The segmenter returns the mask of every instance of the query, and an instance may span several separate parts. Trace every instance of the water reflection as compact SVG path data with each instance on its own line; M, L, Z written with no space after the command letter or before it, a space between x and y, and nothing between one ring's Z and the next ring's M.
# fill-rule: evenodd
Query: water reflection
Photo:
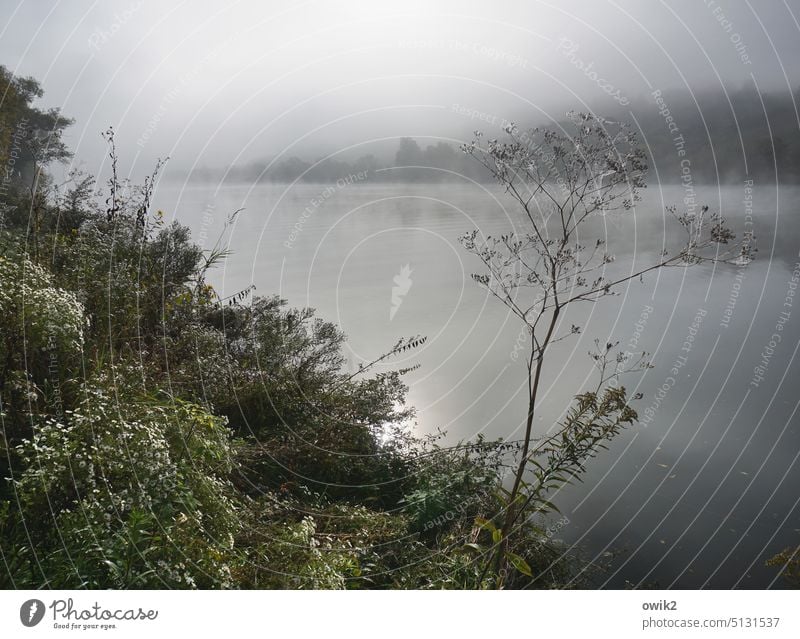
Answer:
M558 529L558 536L587 550L590 559L615 555L599 583L611 587L657 583L663 587L777 587L776 573L763 562L784 547L800 543L798 495L800 436L798 405L800 302L794 297L800 248L800 190L762 187L753 192L752 210L759 251L756 261L744 268L711 266L662 270L622 289L619 297L576 308L562 320L584 326L583 334L556 346L547 368L536 427L543 434L563 415L572 396L590 386L593 372L587 354L595 337L652 354L654 369L624 381L630 392L641 392L640 423L626 431L591 465L584 484L568 488L554 498L570 521ZM457 243L459 234L476 226L485 234L504 232L519 224L519 216L497 189L473 185L415 185L362 183L321 196L323 185L161 189L159 206L171 209L196 232L213 237L230 211L246 207L231 234L232 257L214 281L227 295L254 282L261 294L279 293L295 305L315 306L323 317L338 322L348 335L347 347L352 369L391 347L400 336L428 335L425 346L392 361L392 366L422 365L407 378L420 430L446 429L454 440L478 435L514 439L524 427L524 362L520 354L521 325L468 278L476 265ZM665 246L678 245L663 206L682 202L680 187L651 188L636 212L593 220L588 239L603 237L617 256L613 269L631 269L651 262ZM698 200L721 212L740 233L749 210L741 185L716 189L698 189Z

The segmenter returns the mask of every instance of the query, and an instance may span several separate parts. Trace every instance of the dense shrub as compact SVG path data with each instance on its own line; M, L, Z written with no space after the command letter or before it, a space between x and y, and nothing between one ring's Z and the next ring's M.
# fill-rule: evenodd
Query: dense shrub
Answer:
M14 79L0 66L0 88L5 85L10 99L0 101L0 132L27 113L31 128L25 170L13 174L0 214L0 524L0 587L109 588L476 588L491 584L478 569L476 517L490 517L513 445L483 441L447 448L414 435L401 371L374 373L373 365L424 342L424 338L405 338L355 375L343 371L343 332L308 309L291 309L280 297L254 296L250 288L222 300L207 282L208 271L226 255L218 245L206 252L192 242L188 229L150 211L154 176L138 189L117 179L113 130L107 132L112 164L105 195L95 199L93 178L76 174L62 193L41 170L48 161L68 156L58 136L69 121L31 107L30 101L41 93L34 81ZM545 547L533 531L531 553ZM28 188L31 170L38 186Z
M67 579L58 585L66 587L75 582L98 586L231 586L228 563L237 522L232 488L227 480L232 464L230 435L223 420L192 404L139 396L118 377L114 380L100 379L83 386L85 399L61 421L52 417L43 418L32 439L19 447L25 469L15 483L22 522L31 521L35 528L47 521L35 543L36 551L51 550L54 558L68 562L69 549L79 549L85 567L75 575L44 575L49 581ZM119 567L120 546L133 525L142 542L123 570Z

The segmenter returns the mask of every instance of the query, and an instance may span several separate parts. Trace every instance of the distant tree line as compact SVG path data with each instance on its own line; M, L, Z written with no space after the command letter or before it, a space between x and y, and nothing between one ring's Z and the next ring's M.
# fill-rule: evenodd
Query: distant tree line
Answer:
M744 88L726 94L718 90L692 94L681 90L667 90L636 100L625 106L615 105L595 112L613 121L630 121L632 112L639 127L649 165L654 168L653 175L660 183L679 183L688 179L699 185L752 179L757 183L800 183L800 88L792 94L760 93L753 88ZM404 137L399 140L394 157L381 159L370 153L349 162L335 157L312 160L290 157L274 161L262 160L222 169L201 168L191 172L192 181L274 182L279 183L299 182L327 183L360 172L367 172L367 180L375 182L446 182L467 179L490 183L492 176L481 166L477 166L460 150L459 145L442 141L424 146L412 138ZM499 126L496 131L485 131L488 136L503 137ZM538 123L516 122L519 128Z
M414 138L402 137L399 142L393 162L382 161L373 154L364 155L350 162L334 158L326 158L310 161L295 157L272 162L261 160L242 165L233 166L226 170L202 168L194 170L191 175L192 181L204 181L224 179L236 182L269 182L280 183L299 182L327 183L361 173L366 173L367 180L381 182L441 182L461 180L465 177L484 182L490 177L481 166L477 166L454 145L441 141L423 148Z
M740 182L745 179L752 179L757 183L797 183L800 179L800 87L792 93L760 93L753 88L743 88L726 94L717 89L691 94L684 91L661 91L660 96L674 122L672 132L668 127L663 106L659 108L653 95L634 102L627 108L617 107L606 115L611 119L630 120L630 111L634 114L647 148L649 164L656 170L652 173L661 182L678 182L683 173L686 159L690 160L691 173L695 183ZM682 147L686 155L678 154Z

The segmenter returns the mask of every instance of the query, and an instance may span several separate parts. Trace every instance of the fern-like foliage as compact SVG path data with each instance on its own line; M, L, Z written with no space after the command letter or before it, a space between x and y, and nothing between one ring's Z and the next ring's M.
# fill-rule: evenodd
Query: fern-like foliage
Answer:
M629 405L625 387L607 387L601 393L589 392L578 395L556 433L542 442L533 450L529 459L532 479L525 482L524 489L516 499L523 504L518 512L530 515L558 510L545 498L550 492L574 480L581 481L588 460L596 456L599 450L607 448L609 443L625 426L637 421L637 412Z

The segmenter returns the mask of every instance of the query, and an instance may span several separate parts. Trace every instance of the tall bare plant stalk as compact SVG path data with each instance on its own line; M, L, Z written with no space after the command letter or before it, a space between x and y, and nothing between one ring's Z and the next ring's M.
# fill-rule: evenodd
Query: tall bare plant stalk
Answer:
M682 246L673 253L665 251L649 265L618 277L608 277L606 268L615 260L602 237L587 243L587 223L594 217L630 211L640 198L639 190L646 186L647 161L630 126L590 115L571 113L564 128L538 128L523 132L513 125L506 127L507 140L483 140L481 134L461 149L482 163L513 200L522 214L522 228L497 237L483 236L477 228L459 238L465 249L479 258L485 270L472 278L501 302L525 325L529 336L527 359L527 408L521 454L499 516L487 525L492 529L493 545L483 573L505 574L508 563L526 573L526 563L512 552L514 526L541 508L545 493L568 474L581 472L583 460L637 416L628 406L624 388L603 392L603 385L623 372L645 369L648 365L644 357L633 363L619 357L611 375L605 375L612 344L599 348L595 361L602 365L601 382L594 393L577 393L578 411L570 414L554 438L546 440L548 447L532 448L534 419L549 351L555 343L583 332L575 323L562 329L567 308L581 302L593 303L614 293L617 287L663 267L685 267L708 261L748 260L752 238L745 238L740 250L728 246L734 238L720 214L709 214L708 207L679 214L675 208L667 209L687 236ZM545 467L533 458L545 456ZM596 425L610 419L605 429ZM555 445L562 453L552 455Z

